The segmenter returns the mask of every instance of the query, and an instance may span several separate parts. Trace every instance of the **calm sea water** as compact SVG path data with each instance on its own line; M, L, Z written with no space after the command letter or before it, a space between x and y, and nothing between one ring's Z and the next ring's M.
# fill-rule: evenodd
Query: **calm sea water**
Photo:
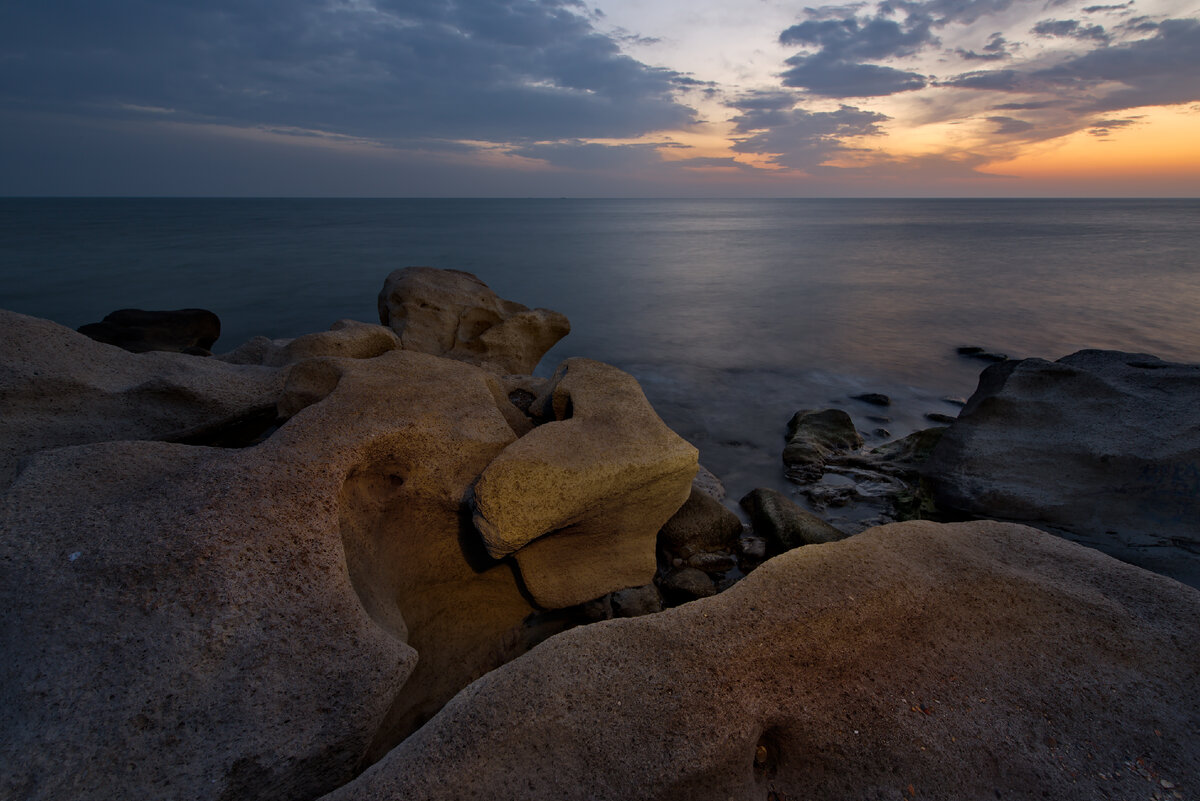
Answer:
M955 355L955 346L976 345L1013 355L1056 358L1087 346L1145 352L1173 360L1200 361L1200 200L446 200L0 199L0 306L77 327L122 306L161 309L195 306L213 309L224 321L220 351L258 334L284 338L326 328L339 317L376 321L375 297L388 271L411 264L473 271L506 298L567 313L574 332L550 352L539 371L547 374L560 359L578 354L611 362L635 374L666 421L701 448L702 459L736 495L756 486L784 486L779 459L783 426L796 409L837 405L850 411L866 433L882 427L896 437L926 425L925 412L955 412L942 396L971 394L982 363ZM895 403L883 411L848 398L863 391L885 392Z

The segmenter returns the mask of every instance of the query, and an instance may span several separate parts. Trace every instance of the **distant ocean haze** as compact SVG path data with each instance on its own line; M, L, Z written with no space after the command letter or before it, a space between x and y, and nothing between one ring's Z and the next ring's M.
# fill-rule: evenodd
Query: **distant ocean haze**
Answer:
M254 336L291 337L325 328L341 317L377 322L375 297L389 271L411 264L473 271L503 297L567 313L573 332L548 354L539 373L576 354L611 362L635 374L666 421L701 448L701 458L737 493L755 486L785 486L779 463L782 429L795 409L839 405L851 412L860 428L899 436L926 425L925 412L955 412L941 397L969 395L985 363L955 354L957 346L974 345L1016 357L1057 358L1087 346L1145 352L1171 360L1200 361L1200 200L697 200L455 199L347 200L213 199L5 199L0 203L0 306L77 327L119 308L209 308L223 320L218 352ZM895 403L883 411L848 398L863 391L885 392Z

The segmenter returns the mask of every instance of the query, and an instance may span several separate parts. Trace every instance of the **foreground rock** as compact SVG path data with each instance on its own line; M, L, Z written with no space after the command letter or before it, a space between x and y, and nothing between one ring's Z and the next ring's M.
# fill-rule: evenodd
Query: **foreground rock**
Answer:
M569 322L563 314L545 309L529 309L522 304L500 298L482 281L470 273L424 267L409 267L390 273L378 298L380 322L392 328L400 337L405 349L461 360L504 374L530 374L546 351L570 331Z
M92 340L54 322L0 310L0 329L5 333L0 352L0 487L11 480L21 459L44 448L123 439L163 440L219 438L222 430L250 420L263 429L275 420L275 403L286 377L277 370L235 365L173 353L152 352L136 354Z
M989 522L948 525L914 522L882 527L834 544L802 548L771 561L719 596L651 616L599 624L563 633L465 689L433 720L356 781L327 800L446 799L859 799L1150 798L1168 782L1190 793L1200 777L1200 592L1030 528Z
M220 335L220 321L216 313L203 309L186 309L171 311L148 311L137 309L122 309L106 315L101 322L82 325L78 331L94 340L119 347L131 352L168 351L187 353L193 355L210 355L213 345Z
M1082 351L1055 362L1033 359L996 364L983 372L978 389L933 452L927 471L937 505L974 515L1012 519L1050 526L1119 557L1200 587L1200 366L1168 363L1150 356L1107 351Z
M490 555L498 559L513 553L531 597L548 609L586 602L613 588L648 585L656 572L655 545L657 532L688 498L697 469L697 450L661 423L633 378L614 367L583 358L564 361L550 387L533 403L538 417L553 417L517 440L487 466L474 488L474 520Z

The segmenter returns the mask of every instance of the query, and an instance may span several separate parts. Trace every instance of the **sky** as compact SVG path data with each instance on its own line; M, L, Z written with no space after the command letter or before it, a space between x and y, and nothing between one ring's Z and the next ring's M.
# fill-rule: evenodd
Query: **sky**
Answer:
M866 0L833 5L764 0L0 0L0 195L287 196L1047 197L1200 196L1200 0Z

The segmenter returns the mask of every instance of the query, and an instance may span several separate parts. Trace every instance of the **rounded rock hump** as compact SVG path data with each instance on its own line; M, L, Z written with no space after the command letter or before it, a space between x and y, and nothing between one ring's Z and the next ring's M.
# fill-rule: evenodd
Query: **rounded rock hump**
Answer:
M688 498L697 469L698 451L659 420L633 377L612 366L583 358L564 361L550 387L534 402L534 408L552 420L537 427L505 448L484 470L474 488L474 520L490 555L498 559L513 553L530 594L544 608L557 608L580 603L619 588L646 585L655 573L655 543L657 532Z
M543 355L571 330L565 314L545 309L531 309L519 303L502 299L477 277L467 272L426 267L407 267L393 272L387 277L378 299L380 321L399 335L404 348L467 362L501 374L531 374Z

